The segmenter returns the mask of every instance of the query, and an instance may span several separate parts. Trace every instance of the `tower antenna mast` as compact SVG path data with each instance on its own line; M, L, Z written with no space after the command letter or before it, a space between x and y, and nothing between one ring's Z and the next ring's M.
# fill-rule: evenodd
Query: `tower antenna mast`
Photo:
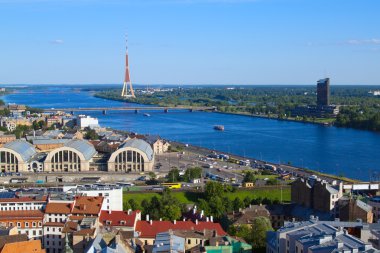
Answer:
M130 77L129 65L128 56L128 46L127 41L128 43L127 36L126 37L126 56L125 61L126 59L125 71L125 75L122 92L121 91L121 96L124 97L128 98L130 97L134 98L137 96L135 96L133 88ZM128 90L128 86L129 88L129 93Z

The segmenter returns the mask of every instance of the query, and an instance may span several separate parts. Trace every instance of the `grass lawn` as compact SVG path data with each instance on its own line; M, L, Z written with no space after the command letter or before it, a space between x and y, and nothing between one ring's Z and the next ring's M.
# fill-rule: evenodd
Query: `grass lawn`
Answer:
M238 197L242 199L248 196L252 199L261 197L262 198L266 198L274 200L276 199L279 200L281 199L281 188L273 188L269 189L263 188L257 189L246 189L238 190L233 193L227 193L227 197L228 197L232 200ZM146 192L142 193L128 192L124 192L123 198L125 202L133 198L136 202L141 203L145 199L150 200L154 196L160 197L159 193ZM200 196L200 193L190 192L173 192L172 194L182 203L195 203ZM283 201L290 201L290 187L283 187L282 192Z

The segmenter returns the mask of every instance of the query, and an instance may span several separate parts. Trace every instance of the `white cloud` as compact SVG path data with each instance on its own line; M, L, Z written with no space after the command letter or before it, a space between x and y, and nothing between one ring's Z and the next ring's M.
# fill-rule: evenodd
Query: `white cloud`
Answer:
M56 39L49 42L52 44L62 44L65 42L61 39Z
M346 44L353 45L380 45L380 39L372 38L374 39L363 39L359 40L357 39L353 39L346 41L345 45Z

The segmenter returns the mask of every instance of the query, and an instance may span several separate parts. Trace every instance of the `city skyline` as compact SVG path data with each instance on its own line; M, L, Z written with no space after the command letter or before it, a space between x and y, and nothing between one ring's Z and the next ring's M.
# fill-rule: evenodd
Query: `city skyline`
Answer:
M380 84L377 73L380 63L380 35L377 28L380 24L380 19L377 14L380 4L373 1L332 1L322 0L317 2L294 0L211 0L119 1L82 0L78 1L38 0L0 0L0 28L3 32L0 36L3 51L0 63L0 84L122 84L124 72L125 34L128 33L131 76L132 83L143 84L291 84L312 84L320 78L330 77L333 84Z

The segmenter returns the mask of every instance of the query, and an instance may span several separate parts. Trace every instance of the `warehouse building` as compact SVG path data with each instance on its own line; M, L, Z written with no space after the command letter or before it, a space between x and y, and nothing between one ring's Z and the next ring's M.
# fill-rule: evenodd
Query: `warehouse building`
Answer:
M130 139L124 143L113 153L108 161L108 171L127 172L135 172L152 171L154 162L154 153L152 147L147 142L140 139Z

